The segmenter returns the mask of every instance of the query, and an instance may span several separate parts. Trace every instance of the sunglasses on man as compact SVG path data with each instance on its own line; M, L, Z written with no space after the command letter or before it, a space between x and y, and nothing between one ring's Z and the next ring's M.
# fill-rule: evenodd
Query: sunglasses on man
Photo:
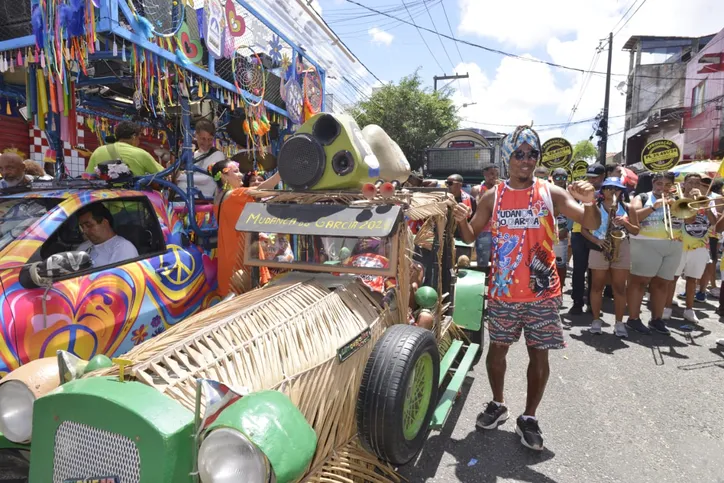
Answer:
M527 153L521 150L516 150L513 154L516 160L521 161L525 160L527 158L533 160L538 160L541 153L537 150L532 150Z
M563 175L555 175L554 177L553 175L553 180L559 181L563 180L563 181L567 180L567 176Z
M459 181L455 181L447 180L446 183L447 186L452 186L458 184L463 184Z

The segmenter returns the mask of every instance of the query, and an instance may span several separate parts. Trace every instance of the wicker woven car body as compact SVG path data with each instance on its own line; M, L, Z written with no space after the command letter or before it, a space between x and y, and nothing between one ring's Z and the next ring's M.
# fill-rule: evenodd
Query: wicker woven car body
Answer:
M63 384L33 398L30 482L180 483L222 481L220 471L237 472L243 482L340 481L400 481L392 467L409 461L420 451L430 429L443 424L465 376L479 350L454 323L451 314L455 277L452 203L445 192L397 190L392 197L368 199L356 192L254 192L264 202L247 205L237 225L247 232L240 247L241 261L257 282L262 269L277 273L267 285L237 296L193 316L124 354L113 366L92 371L94 365L61 366L59 377ZM371 238L386 248L387 267L377 268L344 262L343 255L312 255L316 241L323 238L346 239L337 248L353 242L353 254ZM264 256L259 244L269 238L270 230L290 243L293 260ZM424 286L415 292L414 268L416 259L424 264ZM479 278L477 304L482 312L483 273L465 275ZM416 326L421 310L433 320L429 329ZM370 279L384 278L382 291L371 289ZM209 383L218 389L213 398L199 388Z

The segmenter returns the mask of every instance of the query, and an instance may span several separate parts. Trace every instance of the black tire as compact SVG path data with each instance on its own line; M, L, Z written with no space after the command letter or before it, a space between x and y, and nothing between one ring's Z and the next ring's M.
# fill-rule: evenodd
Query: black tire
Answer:
M437 344L434 335L428 330L404 324L399 324L388 328L376 344L367 363L362 379L356 407L358 431L361 442L366 449L381 459L394 465L401 465L411 461L424 445L438 398L438 387L440 368L440 358ZM432 385L427 409L419 430L413 438L409 439L405 437L403 426L403 409L408 389L412 381L413 371L419 359L427 354L432 358Z

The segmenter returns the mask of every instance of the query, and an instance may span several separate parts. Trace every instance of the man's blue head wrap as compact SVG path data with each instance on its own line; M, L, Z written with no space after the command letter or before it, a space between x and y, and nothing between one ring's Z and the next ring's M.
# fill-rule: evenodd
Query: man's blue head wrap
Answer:
M512 155L522 144L527 143L534 149L540 151L541 149L541 144L538 134L530 126L519 126L515 131L507 135L503 142L501 149L502 159L505 164L509 163Z

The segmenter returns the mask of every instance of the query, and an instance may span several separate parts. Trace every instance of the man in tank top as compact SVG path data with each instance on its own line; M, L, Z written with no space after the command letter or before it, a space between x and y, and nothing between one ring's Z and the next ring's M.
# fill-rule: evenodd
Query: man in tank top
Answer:
M560 213L589 229L596 229L600 224L600 213L594 203L595 189L590 183L583 181L572 183L567 190L533 177L542 145L536 132L523 125L506 137L501 148L502 160L509 163L509 180L484 193L472 221L467 222L468 208L462 204L457 205L455 215L464 242L472 242L490 221L492 226L493 240L492 261L487 306L490 343L486 363L493 399L478 417L476 425L484 429L493 429L506 420L509 415L503 393L508 348L524 331L529 355L528 378L529 391L524 412L516 421L516 431L527 448L543 450L543 437L536 418L536 410L542 398L549 375L548 350L565 347L559 309L561 302L561 287L556 268L556 259L553 248L556 240L556 215Z

